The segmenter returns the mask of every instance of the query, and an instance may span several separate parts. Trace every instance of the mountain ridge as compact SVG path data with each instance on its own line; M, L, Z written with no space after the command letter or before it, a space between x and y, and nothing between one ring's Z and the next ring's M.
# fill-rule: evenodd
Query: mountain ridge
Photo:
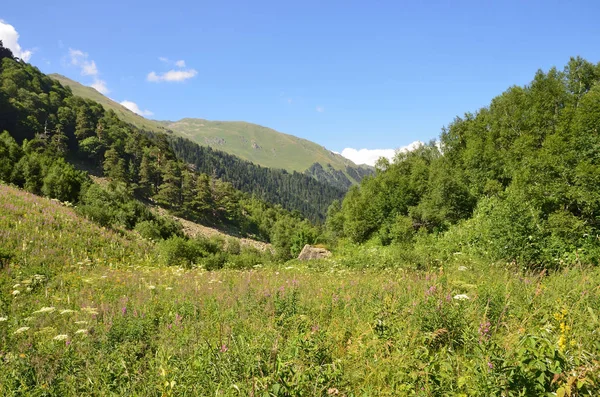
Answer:
M280 132L268 127L243 121L212 121L200 118L184 118L176 121L166 120L151 120L135 113L121 104L109 98L92 88L59 74L54 73L49 76L70 88L75 95L98 102L107 109L113 110L121 119L142 129L157 133L167 133L183 137L202 145L231 154L264 167L283 169L289 172L300 172L345 189L359 182L364 176L372 173L369 168L356 164L350 160L318 144L307 139ZM316 175L313 171L315 163L327 170ZM329 170L336 171L332 175Z

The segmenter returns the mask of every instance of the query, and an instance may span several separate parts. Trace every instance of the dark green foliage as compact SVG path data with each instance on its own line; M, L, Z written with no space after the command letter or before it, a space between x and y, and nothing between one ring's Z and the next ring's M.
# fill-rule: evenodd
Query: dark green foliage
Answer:
M78 201L80 191L82 187L87 181L87 177L83 172L75 170L73 166L67 163L61 158L52 164L43 180L41 191L45 196L63 201L74 202Z
M78 211L90 219L106 227L123 227L130 230L135 229L145 238L157 240L164 239L174 236L183 236L181 224L173 220L153 214L147 207L132 196L123 184L116 184L111 187L105 188L94 184L89 187L82 196Z
M288 173L287 171L262 167L241 159L235 156L208 147L200 146L186 139L178 137L171 139L171 144L177 157L188 163L194 164L195 170L231 183L233 187L270 203L277 204L290 211L298 210L306 217L314 221L323 221L328 207L333 200L342 198L347 188L334 186L327 182L321 182L310 176L298 172Z
M341 233L355 242L377 239L383 244L411 242L417 230L444 234L439 249L450 251L469 250L489 259L514 261L529 267L558 267L564 264L582 261L598 263L600 248L600 195L597 188L600 183L600 157L598 153L600 122L600 65L594 65L580 58L572 58L562 73L554 68L546 73L538 71L530 85L523 87L512 87L491 101L490 106L456 119L442 132L439 142L426 145L410 153L400 153L392 163L380 162L375 177L364 179L359 188L351 189L343 203L341 211L333 210L327 224L329 230Z

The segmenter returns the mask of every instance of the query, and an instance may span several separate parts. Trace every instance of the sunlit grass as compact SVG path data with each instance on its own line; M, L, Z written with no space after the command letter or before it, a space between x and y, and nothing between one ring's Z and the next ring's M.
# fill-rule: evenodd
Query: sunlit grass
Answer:
M0 395L291 395L375 395L519 395L544 395L544 390L571 390L572 395L597 395L599 366L600 275L598 269L581 267L550 274L522 274L508 266L474 262L458 257L433 269L377 268L376 263L366 270L349 268L350 258L336 256L331 261L303 263L295 262L243 271L190 269L154 265L150 245L127 234L121 236L77 217L71 209L0 185L0 230L3 246L15 254L10 266L0 273ZM372 258L384 258L381 252Z

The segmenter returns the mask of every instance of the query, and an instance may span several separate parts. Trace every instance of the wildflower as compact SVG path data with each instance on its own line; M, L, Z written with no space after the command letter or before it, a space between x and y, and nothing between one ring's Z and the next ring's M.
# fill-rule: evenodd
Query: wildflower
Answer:
M79 330L75 331L75 334L85 334L89 331L86 329L77 329Z
M22 327L18 329L13 333L15 334L19 334L25 332L31 328L29 327Z
M63 315L65 314L76 313L77 311L69 309L63 309L65 310L61 310L60 314Z
M52 339L58 341L66 340L68 337L68 335L64 334L58 334L60 335L57 335Z
M487 341L490 337L490 329L491 325L489 321L486 320L486 321L480 324L479 331L479 344L483 341Z
M37 311L33 312L33 314L48 313L54 312L55 311L55 307L43 307Z
M14 285L13 284L13 289L16 289L20 287L21 285L22 284L18 283Z
M465 294L458 294L454 296L453 299L458 300L469 300L470 298Z
M12 290L12 295L15 296L21 293L20 292L19 290L14 290L13 292Z
M223 353L228 351L228 347L224 344L223 344L220 349L219 351L222 353Z
M74 323L78 325L82 325L87 324L87 321L75 321Z
M157 288L153 285L149 285L147 288L151 290L153 290Z
M469 269L465 266L459 266L458 269L458 271L466 271Z
M4 322L8 320L8 317L0 317L0 322Z
M86 312L91 315L98 315L98 309L96 308L89 307L85 307L81 309L83 310L82 311Z
M164 289L169 290L173 290L173 288L171 287L167 287Z

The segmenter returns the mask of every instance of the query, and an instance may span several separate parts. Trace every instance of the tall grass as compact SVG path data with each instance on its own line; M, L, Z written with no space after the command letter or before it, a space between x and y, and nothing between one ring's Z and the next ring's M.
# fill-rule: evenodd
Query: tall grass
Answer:
M384 396L413 395L426 396L599 395L600 272L595 268L577 267L550 274L524 274L507 265L482 263L457 256L435 267L422 269L373 265L358 268L345 254L326 261L305 264L296 261L248 270L211 271L157 266L149 258L149 245L129 235L117 235L76 217L70 209L0 186L0 229L2 245L15 254L8 268L0 272L0 395L78 395L115 395ZM372 261L391 261L390 254L372 253Z

